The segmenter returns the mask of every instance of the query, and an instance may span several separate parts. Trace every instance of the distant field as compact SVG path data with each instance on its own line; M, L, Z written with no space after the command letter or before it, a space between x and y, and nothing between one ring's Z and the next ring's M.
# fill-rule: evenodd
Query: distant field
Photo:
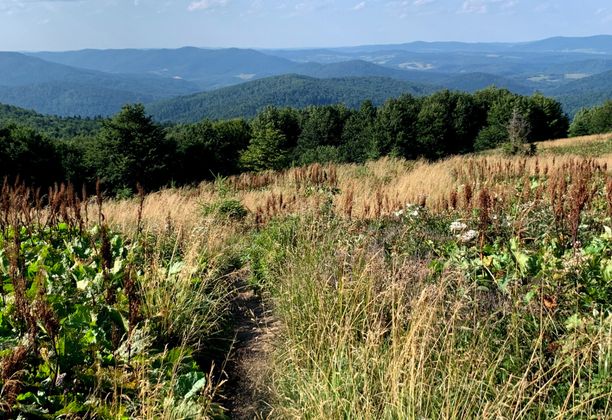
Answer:
M595 157L607 154L612 153L612 133L603 134L563 139L536 143L538 150L545 154L575 154L581 156L588 156Z

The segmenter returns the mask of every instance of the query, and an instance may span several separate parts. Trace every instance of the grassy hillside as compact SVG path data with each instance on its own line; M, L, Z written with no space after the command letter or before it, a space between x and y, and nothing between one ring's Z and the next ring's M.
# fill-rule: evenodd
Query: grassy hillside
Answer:
M0 255L3 304L0 308L0 366L1 412L8 417L39 415L109 418L268 418L608 418L612 416L610 370L612 358L612 235L609 224L612 154L587 159L551 150L609 141L607 136L546 142L547 151L536 157L473 156L455 157L433 163L387 159L356 165L313 165L284 171L242 175L183 189L170 189L125 200L75 197L71 188L50 191L51 208L30 207L26 190L4 187L0 193Z
M250 417L274 413L280 417L343 418L370 416L374 418L435 418L507 416L510 411L518 418L549 414L560 417L605 416L612 414L607 403L612 391L606 364L612 355L610 344L610 289L606 284L612 241L606 225L607 204L604 165L612 164L610 154L588 162L567 154L526 159L495 156L461 157L435 163L384 160L367 164L298 168L282 173L248 174L199 186L197 190L170 190L146 198L142 214L149 229L161 229L170 219L177 230L194 232L207 238L206 252L228 253L245 262L238 272L249 281L237 290L238 302L257 314L254 323L236 325L237 330L253 324L255 339L242 336L233 354L229 388L225 389L232 414ZM115 202L107 206L107 215L114 225L130 230L136 225L138 212L136 202ZM580 193L584 188L595 191L590 199ZM559 180L573 173L569 186ZM549 143L551 148L567 143ZM582 387L570 386L580 380Z
M378 104L391 97L395 97L405 93L420 95L431 93L434 89L430 86L377 77L358 78L317 79L309 77L294 75L285 75L248 82L240 85L184 97L157 102L147 107L148 111L159 121L193 122L205 118L215 119L253 116L267 105L286 106L301 108L311 105L319 105L343 103L349 107L358 107L362 101L369 99Z

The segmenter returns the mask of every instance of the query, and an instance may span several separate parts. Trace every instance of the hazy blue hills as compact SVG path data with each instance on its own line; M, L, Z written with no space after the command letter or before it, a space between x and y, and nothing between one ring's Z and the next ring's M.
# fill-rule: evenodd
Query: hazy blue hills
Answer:
M0 52L0 85L7 86L20 86L51 82L60 82L75 83L105 86L111 86L115 89L149 94L155 96L175 96L193 92L199 89L197 85L189 81L151 75L135 74L113 74L100 71L88 70L55 63L18 53Z
M266 105L287 106L301 108L311 105L320 105L342 103L349 107L356 108L366 99L370 99L376 104L380 104L389 98L408 93L416 96L425 95L444 88L472 92L491 86L504 87L516 93L529 95L535 92L532 86L523 85L507 78L481 73L472 73L450 77L442 80L440 85L410 82L387 77L372 76L368 77L317 78L300 75L285 75L261 79L212 91L160 101L149 105L148 110L159 121L191 122L206 118L214 119L253 116ZM612 72L608 72L567 83L547 93L560 100L568 113L573 116L581 107L597 105L612 97Z
M157 96L131 92L91 85L65 82L49 82L24 86L12 86L6 87L0 86L0 102L14 105L24 108L31 109L44 114L64 116L78 116L88 117L112 115L121 109L122 105L129 103L150 103L160 98Z
M235 84L251 79L291 72L295 70L297 64L289 60L249 49L230 48L226 49L206 49L187 47L176 49L160 49L140 50L136 49L114 50L89 50L62 52L49 52L33 53L32 55L49 61L86 69L93 69L114 73L149 74L171 78L178 78L195 82L203 89L208 89Z
M563 52L561 53L575 52L597 54L612 54L612 35L596 35L588 37L554 37L542 40L513 45L510 49L515 50L535 52Z
M0 53L0 101L49 114L92 116L114 114L125 103L142 102L159 111L164 119L190 119L197 115L221 117L252 114L265 103L300 106L338 101L352 105L363 99L378 100L404 92L418 94L444 88L471 92L493 85L525 95L538 91L561 99L567 111L573 113L581 107L598 104L610 98L609 81L612 70L612 35L580 38L555 38L523 43L416 42L392 45L371 45L342 48L278 50L180 48L176 49L135 49L21 53ZM235 90L216 90L230 86L240 86Z
M349 107L357 107L366 99L372 100L375 104L380 104L390 97L396 97L404 93L423 96L437 89L431 86L401 81L389 78L373 77L362 78L358 77L320 79L299 75L283 75L249 82L209 92L162 101L149 106L148 111L159 121L191 122L206 118L212 119L254 116L258 111L268 105L283 107L287 106L302 108L311 105L321 105L342 103Z
M474 73L461 74L449 77L439 82L443 87L453 90L472 92L483 89L490 86L494 86L507 89L515 93L526 95L530 94L534 92L534 87L519 82L507 77L494 75L486 73L481 73L478 72Z
M471 52L497 52L514 51L546 53L553 52L582 52L598 54L612 54L612 35L597 35L585 37L555 37L527 42L433 42L419 41L397 44L380 44L322 49L286 50L282 50L282 56L301 51L336 53L343 53L348 55L380 51L395 51L399 50L415 52L430 53Z
M200 91L199 87L191 82L151 75L115 74L76 68L51 62L17 53L0 52L0 102L6 103L32 109L42 113L61 115L75 115L86 116L109 115L118 111L123 104L133 102L150 102L165 98L174 97Z
M580 109L584 107L590 107L601 104L607 100L612 99L612 70L589 77L574 81L549 92L550 95L555 97L562 102L566 111L572 115Z

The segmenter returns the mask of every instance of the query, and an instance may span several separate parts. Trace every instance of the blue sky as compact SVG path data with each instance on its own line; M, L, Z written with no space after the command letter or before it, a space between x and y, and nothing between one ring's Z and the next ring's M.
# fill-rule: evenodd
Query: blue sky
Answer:
M162 47L196 46L207 47L248 47L267 48L345 46L362 44L407 42L416 40L439 41L525 41L559 35L578 36L597 34L612 34L612 0L606 0L366 0L311 0L307 1L237 0L0 0L0 50L61 50L91 48Z

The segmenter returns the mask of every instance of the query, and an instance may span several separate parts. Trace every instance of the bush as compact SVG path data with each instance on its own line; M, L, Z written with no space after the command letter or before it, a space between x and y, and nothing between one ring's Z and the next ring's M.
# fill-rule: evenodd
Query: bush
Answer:
M204 205L203 210L204 216L209 216L211 215L236 221L243 220L247 216L248 212L239 200L233 199L223 199L219 201L211 204Z

